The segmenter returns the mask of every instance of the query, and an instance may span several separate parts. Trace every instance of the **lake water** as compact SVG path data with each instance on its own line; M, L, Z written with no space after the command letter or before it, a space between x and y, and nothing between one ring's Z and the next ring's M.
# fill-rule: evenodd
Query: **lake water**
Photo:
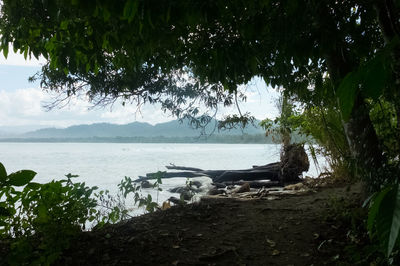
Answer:
M144 175L150 172L165 171L165 165L174 164L180 166L187 166L205 169L243 169L250 168L254 165L261 165L273 162L279 161L280 146L273 144L179 144L103 143L0 143L0 160L6 168L8 173L23 169L29 169L37 172L35 182L47 182L53 179L60 179L69 173L80 175L75 181L83 181L90 186L97 186L101 189L108 189L115 194L117 190L117 184L126 176L136 179L140 175ZM159 203L167 199L173 194L166 191L170 188L185 184L186 179L182 178L163 179L163 191L159 193ZM319 174L310 157L310 171L304 175L315 176ZM195 178L206 186L210 184L210 178ZM145 190L144 194L151 193L156 198L154 190Z

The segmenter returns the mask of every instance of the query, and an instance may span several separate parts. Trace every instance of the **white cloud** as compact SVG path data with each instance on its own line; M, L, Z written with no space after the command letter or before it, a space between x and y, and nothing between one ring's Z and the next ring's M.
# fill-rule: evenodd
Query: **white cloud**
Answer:
M25 66L41 66L45 64L46 63L46 59L42 57L39 57L39 60L32 56L30 59L28 55L28 57L26 61L23 55L23 54L18 53L14 53L12 47L11 48L10 46L9 51L7 58L4 57L3 53L0 53L0 65L4 65Z
M117 103L112 107L90 109L90 104L83 100L79 99L72 99L69 104L61 109L57 108L47 111L43 108L43 104L52 100L50 95L38 88L28 88L26 89L19 89L11 91L0 90L0 126L44 125L48 126L65 127L77 124L87 124L105 122L121 124L136 121L146 121L153 124L167 121L172 119L155 106L145 106L138 112L136 106L130 105L123 106Z

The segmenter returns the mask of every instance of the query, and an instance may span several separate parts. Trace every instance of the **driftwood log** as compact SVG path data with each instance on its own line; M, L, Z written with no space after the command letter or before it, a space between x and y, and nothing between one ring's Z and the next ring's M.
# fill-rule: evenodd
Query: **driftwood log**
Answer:
M149 173L145 176L141 176L134 182L140 182L145 180L156 179L159 177L164 178L184 177L186 178L201 177L205 176L211 178L213 183L223 183L227 185L239 185L245 183L249 183L250 187L257 188L264 187L281 186L286 184L300 181L299 177L303 171L307 171L309 167L309 162L303 146L296 144L291 144L284 148L284 156L280 156L282 161L259 166L254 166L250 169L234 170L204 170L199 168L173 165L173 164L165 167L169 170L179 170L174 172L167 172Z
M139 182L147 180L155 179L159 177L163 178L169 178L184 177L186 178L201 177L205 176L211 178L213 183L222 183L226 185L240 185L246 182L250 183L250 187L256 188L265 187L278 186L280 183L280 169L279 162L255 167L250 169L236 170L205 170L197 168L171 165L166 167L169 170L182 170L184 171L179 171L151 173L146 174L146 176L141 176L134 182Z

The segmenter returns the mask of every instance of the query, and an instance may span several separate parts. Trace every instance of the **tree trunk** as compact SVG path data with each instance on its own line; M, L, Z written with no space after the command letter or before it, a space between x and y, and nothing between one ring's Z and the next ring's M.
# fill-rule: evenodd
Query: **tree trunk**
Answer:
M369 115L369 111L360 92L357 92L353 108L350 117L348 121L342 121L345 132L352 156L356 163L357 175L363 175L381 167L384 160L381 146ZM337 45L338 48L332 51L326 58L329 72L335 91L344 77L354 69L354 64L346 56L345 52Z
M358 168L369 170L373 169L377 169L382 166L384 159L379 141L372 123L369 116L369 110L360 94L358 94L355 100L353 109L350 117L348 121L344 123L345 131L349 141L350 148L353 158L355 158Z

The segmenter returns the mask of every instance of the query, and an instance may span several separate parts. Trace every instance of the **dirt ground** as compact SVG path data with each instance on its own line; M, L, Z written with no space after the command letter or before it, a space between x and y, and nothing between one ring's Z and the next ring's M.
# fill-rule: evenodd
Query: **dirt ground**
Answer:
M318 192L311 192L301 195L287 195L271 201L266 197L256 199L204 198L199 203L173 207L167 210L141 216L116 225L111 225L96 231L83 233L57 264L62 265L325 265L335 265L343 259L347 231L334 222L328 222L327 217L340 202L359 202L360 185L320 188Z

